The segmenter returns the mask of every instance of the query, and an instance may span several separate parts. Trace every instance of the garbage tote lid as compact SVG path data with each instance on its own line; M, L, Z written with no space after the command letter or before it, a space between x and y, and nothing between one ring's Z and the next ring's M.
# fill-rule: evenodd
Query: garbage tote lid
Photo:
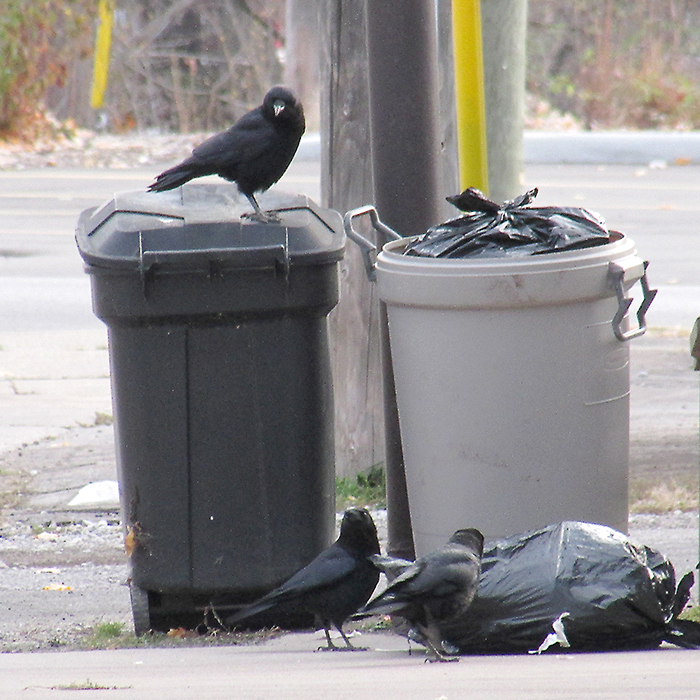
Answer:
M336 262L343 257L345 241L341 217L335 210L319 208L309 197L278 192L266 193L258 197L261 208L278 212L280 223L263 223L239 217L253 208L239 193L235 185L226 184L190 183L181 188L166 192L131 191L117 194L104 205L83 211L77 225L76 239L79 251L90 271L101 268L141 271L145 262L173 269L189 270L209 265L212 260L225 267L240 268L322 264Z

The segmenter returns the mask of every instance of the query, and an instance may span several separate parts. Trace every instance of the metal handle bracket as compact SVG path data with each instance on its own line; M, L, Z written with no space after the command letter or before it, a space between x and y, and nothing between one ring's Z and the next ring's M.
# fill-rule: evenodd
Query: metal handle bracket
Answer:
M609 272L618 301L618 309L612 321L613 332L618 340L625 342L644 334L646 330L646 313L658 291L649 288L646 272L649 262L643 261L644 271L640 279L643 295L642 301L636 314L638 323L638 327L627 331L622 329L622 323L634 299L627 296L624 281L626 269L612 261L609 265Z
M362 254L367 276L370 281L376 281L376 274L375 267L377 251L378 247L353 228L353 219L366 215L369 215L372 226L379 235L388 240L397 240L403 237L398 233L380 221L375 207L371 205L367 205L348 211L345 215L343 221L346 235L360 247Z

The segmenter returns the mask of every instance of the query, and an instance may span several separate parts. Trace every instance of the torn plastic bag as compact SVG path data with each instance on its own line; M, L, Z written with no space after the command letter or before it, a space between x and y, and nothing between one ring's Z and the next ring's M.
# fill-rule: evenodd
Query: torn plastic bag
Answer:
M625 535L605 526L568 521L493 542L484 551L479 588L476 598L463 618L441 627L442 638L462 654L540 652L550 648L554 651L595 651L645 649L655 648L663 641L691 648L700 648L700 624L676 619L688 600L694 574L686 574L676 589L674 567L663 555L647 547L636 547ZM377 566L395 575L400 570L397 563L376 561Z
M535 188L515 199L500 205L488 199L478 189L468 188L458 195L446 199L465 213L461 216L431 228L408 245L404 254L438 258L494 257L535 255L590 247L610 242L610 233L599 216L582 208L558 207L528 207L539 191Z

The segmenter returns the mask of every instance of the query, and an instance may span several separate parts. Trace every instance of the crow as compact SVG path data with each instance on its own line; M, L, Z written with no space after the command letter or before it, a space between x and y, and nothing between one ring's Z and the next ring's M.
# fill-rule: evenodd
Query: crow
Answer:
M260 106L247 113L230 128L209 138L193 150L192 155L176 166L161 173L149 187L149 191L162 191L174 189L195 178L214 174L237 183L239 191L248 198L256 212L249 217L262 222L279 221L275 215L262 213L254 194L266 190L280 179L287 169L296 152L305 127L303 107L291 90L281 86L276 86L269 90Z
M390 614L397 615L407 620L417 634L418 640L432 651L436 660L448 660L440 634L439 626L464 614L470 606L478 587L484 538L481 531L471 528L456 531L445 545L419 559L405 568L389 585L386 589L367 604L359 613ZM381 566L381 558L373 557L374 561Z
M305 612L313 614L319 627L324 627L327 644L326 650L337 650L331 639L329 631L331 624L339 631L346 645L345 649L356 650L342 629L343 623L369 600L379 580L380 573L368 557L380 552L376 527L367 509L350 508L344 513L338 539L286 582L246 608L228 618L225 623L232 628L264 611L275 610L286 613Z

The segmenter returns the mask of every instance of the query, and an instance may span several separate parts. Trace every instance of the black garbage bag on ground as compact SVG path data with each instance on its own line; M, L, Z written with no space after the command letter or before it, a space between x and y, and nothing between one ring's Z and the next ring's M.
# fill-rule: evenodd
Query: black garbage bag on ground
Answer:
M583 208L557 207L528 207L539 191L535 188L515 199L500 205L488 199L478 189L468 188L458 195L446 199L465 213L461 216L431 228L408 245L404 254L438 258L493 257L507 257L533 255L584 248L604 244L610 242L610 234L601 218Z
M623 534L604 526L578 522L563 522L491 543L484 551L478 592L468 612L461 619L439 628L444 640L462 654L540 652L550 648L554 651L594 651L651 649L666 641L689 648L700 648L700 624L676 619L687 603L694 574L686 574L676 589L674 567L663 555L647 547L637 547Z

